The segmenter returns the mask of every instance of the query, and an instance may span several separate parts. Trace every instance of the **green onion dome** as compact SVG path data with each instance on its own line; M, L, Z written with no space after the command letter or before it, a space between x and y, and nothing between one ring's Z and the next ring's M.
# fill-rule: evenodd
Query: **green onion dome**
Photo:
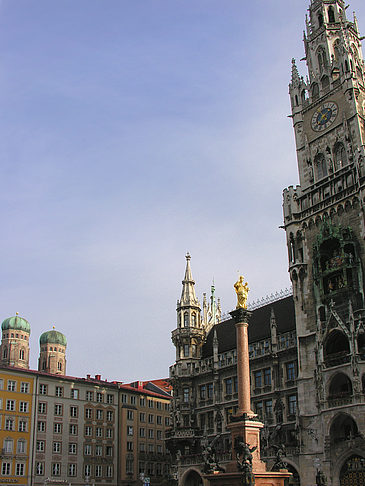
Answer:
M2 323L2 331L11 330L16 330L25 332L30 333L30 326L29 322L25 319L21 317L20 317L17 312L16 316L5 319Z
M65 335L60 332L54 329L43 333L40 337L40 345L45 344L58 344L66 347L67 345L67 341Z

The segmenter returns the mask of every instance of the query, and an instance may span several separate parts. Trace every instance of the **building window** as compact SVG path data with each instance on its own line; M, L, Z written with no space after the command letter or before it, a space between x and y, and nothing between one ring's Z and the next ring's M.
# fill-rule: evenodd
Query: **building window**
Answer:
M146 414L143 412L141 412L139 416L140 418L140 422L145 422L146 420Z
M101 477L102 475L102 466L100 465L96 465L95 468L95 477Z
M92 409L88 408L86 408L85 411L85 418L88 419L92 419Z
M19 439L17 442L17 453L24 454L26 453L26 441L23 439Z
M28 393L29 391L29 383L23 382L21 384L21 390L20 388L21 393Z
M106 396L106 400L107 404L113 404L113 395L111 394L107 394Z
M14 431L15 427L15 422L13 418L6 418L5 421L5 430L10 431Z
M106 438L113 438L113 429L107 428L106 431Z
M129 441L127 441L127 451L131 451L129 452L133 451L133 442Z
M85 477L90 477L91 473L91 465L87 464L84 467L84 473Z
M102 456L103 449L101 445L96 445L95 448L95 455L98 456Z
M52 476L60 476L61 472L61 464L59 463L53 463L52 466L51 471Z
M56 385L55 392L55 396L58 397L62 397L63 395L63 387L57 386Z
M145 429L146 428L142 427L139 429L139 436L140 438L144 438L145 436Z
M121 397L121 402L123 403L127 403L127 396L126 394L122 394Z
M5 439L4 442L4 451L7 453L12 453L13 451L13 440L11 439Z
M113 447L111 446L106 446L106 456L111 457L113 454Z
M264 371L264 385L267 386L271 386L271 368L266 368Z
M254 382L255 388L261 388L262 386L262 374L261 370L259 371L255 371L254 374Z
M148 423L150 424L154 423L154 415L152 414L148 414Z
M102 438L100 437L102 437L102 433L103 429L100 427L96 427L96 437Z
M38 440L36 443L36 451L39 452L44 452L45 450L45 442L42 440Z
M27 430L27 421L23 420L19 420L18 425L18 431L21 432L26 432Z
M130 404L132 405L136 405L136 397L134 396L130 396Z
M63 433L62 432L62 423L60 423L56 422L55 424L54 422L54 433L59 434Z
M131 459L127 458L126 461L126 472L127 474L132 473L133 473L133 459Z
M103 393L98 392L96 395L97 400L96 401L100 403L103 402Z
M11 463L9 462L2 462L2 475L5 476L9 476L11 473Z
M75 443L69 443L69 454L77 454L77 444Z
M9 411L14 411L15 409L15 400L9 400L9 398L6 402L6 410Z
M78 426L74 424L70 424L69 427L69 434L72 435L77 435L78 431Z
M97 409L96 412L96 420L102 420L103 418L103 410L99 409Z
M85 436L91 436L92 434L92 427L90 426L86 426L85 429Z
M71 389L71 398L74 399L78 399L79 397L79 390L77 389Z
M23 463L16 463L16 476L24 476L25 472L25 464Z
M296 377L295 362L289 362L291 363L286 363L286 367L287 379L289 381L294 381Z
M75 477L77 474L77 469L76 464L69 464L68 467L68 476L73 477Z
M170 426L170 421L169 417L165 417L165 426Z
M184 327L188 327L189 325L188 313L186 311L184 314Z
M76 406L70 406L70 417L72 417L76 418L78 415L78 407Z
M37 462L36 465L36 474L37 476L44 475L44 463L42 462Z
M59 453L57 454L61 453L61 442L53 442L53 453Z
M272 409L273 404L271 399L266 401L265 402L265 416L268 418L272 417L272 415L273 407Z
M106 413L106 420L110 422L113 421L113 411L108 410Z
M37 426L38 433L39 432L45 432L46 430L46 422L42 421L38 421Z
M162 425L162 417L163 416L159 415L156 417L156 421L157 425Z
M256 410L256 413L261 420L263 417L263 403L261 400L260 402L256 402L255 406Z
M10 380L8 380L8 385L7 390L10 391L16 391L16 381Z
M127 426L127 435L129 436L133 436L133 426Z
M150 453L154 453L154 444L148 444L148 452Z
M207 386L207 395L208 399L212 399L213 397L213 383L209 383Z
M200 386L200 396L201 400L205 400L206 398L206 386L205 384Z
M157 440L162 440L162 432L161 430L157 430Z
M63 414L62 405L63 404L55 404L54 409L54 415L61 416Z
M239 377L235 376L233 378L233 391L234 393L238 393L238 378Z
M44 402L39 402L38 407L38 413L41 414L46 414L47 412L47 404Z
M86 400L89 401L93 401L93 392L91 391L86 391Z
M113 477L113 467L112 465L108 465L107 467L106 465L106 477L111 478Z
M42 395L47 395L47 385L43 384L40 384L39 387L39 394ZM42 464L44 463L39 463Z
M139 399L139 403L141 407L145 407L146 406L146 402L145 398L140 397L142 398Z
M84 448L84 455L91 455L92 448L91 444L86 444Z
M134 414L132 410L127 410L127 420L133 420L134 418Z
M184 388L183 389L183 402L185 403L189 403L189 389L190 388L186 387Z
M296 395L290 395L288 398L288 407L289 415L296 415L297 407L297 399Z
M226 395L231 395L232 393L232 378L228 378L224 380L225 382L225 389Z
M150 400L149 398L148 403L148 408L154 408L154 404L153 400Z
M184 357L189 357L189 346L188 344L184 344L183 349Z

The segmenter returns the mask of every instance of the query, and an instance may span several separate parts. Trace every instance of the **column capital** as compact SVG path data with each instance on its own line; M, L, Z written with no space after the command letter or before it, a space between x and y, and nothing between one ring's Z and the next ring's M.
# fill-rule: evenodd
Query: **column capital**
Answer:
M239 308L234 310L229 313L235 321L236 324L244 324L242 323L248 324L252 314L252 312L246 309L242 308Z

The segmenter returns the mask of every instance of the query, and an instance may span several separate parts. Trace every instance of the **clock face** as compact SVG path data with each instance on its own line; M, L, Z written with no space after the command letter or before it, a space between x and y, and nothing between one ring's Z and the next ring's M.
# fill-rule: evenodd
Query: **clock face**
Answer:
M326 102L317 109L314 113L312 117L311 124L312 130L319 132L324 130L330 126L335 120L337 116L338 112L338 107L336 103L332 102Z

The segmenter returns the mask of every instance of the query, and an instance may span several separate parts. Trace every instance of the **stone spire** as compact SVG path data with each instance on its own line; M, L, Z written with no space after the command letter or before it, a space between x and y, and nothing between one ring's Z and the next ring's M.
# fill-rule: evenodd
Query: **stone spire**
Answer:
M193 280L192 275L190 264L191 257L188 252L186 255L186 267L184 279L182 282L183 287L180 302L180 306L196 306L201 307L196 297L195 288L195 281Z
M301 82L295 59L293 57L292 62L292 72L291 81L291 85L297 87L299 86Z

